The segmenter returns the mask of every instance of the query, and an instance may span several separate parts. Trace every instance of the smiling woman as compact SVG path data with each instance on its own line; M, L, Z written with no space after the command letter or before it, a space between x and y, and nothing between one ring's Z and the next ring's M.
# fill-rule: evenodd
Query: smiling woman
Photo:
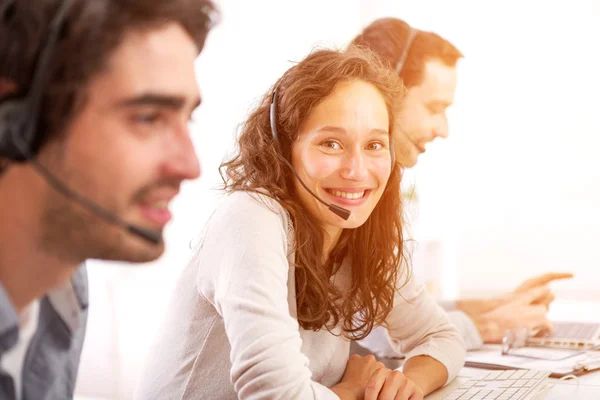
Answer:
M345 52L321 50L313 53L286 73L251 114L241 131L238 154L222 165L227 196L210 219L177 288L156 346L152 351L138 391L139 398L300 399L328 399L389 398L418 400L454 376L462 364L463 347L457 334L433 300L411 280L403 257L399 191L400 169L392 161L390 138L394 128L393 111L404 90L399 78L368 51L355 49ZM408 357L406 375L384 368L372 358L349 357L350 341L364 337L373 327L385 323ZM351 211L346 220L308 193L307 188L326 202Z
M391 173L389 133L394 125L394 110L404 90L397 76L381 65L371 53L356 49L343 57L332 51L315 52L287 72L277 83L278 99L276 121L282 156L290 161L301 179L317 195L351 211L350 218L345 222L304 190L285 165L271 138L269 113L264 108L269 106L269 95L249 118L241 134L239 155L223 165L227 175L226 187L230 190L264 190L280 202L290 214L293 221L297 243L303 243L296 250L296 280L299 323L306 329L320 329L325 326L334 326L344 319L345 330L360 337L369 332L373 324L380 323L392 305L393 287L389 282L395 282L403 254L394 250L402 239L399 192L400 170ZM361 266L362 273L355 276L357 289L352 297L344 296L329 282L345 255ZM349 199L358 192L367 192L359 199ZM371 300L373 295L377 298L376 305ZM332 191L341 192L337 197Z
M300 177L314 192L351 211L349 219L343 222L311 196L296 183L296 190L302 202L312 215L316 216L327 235L325 239L331 242L337 242L343 228L356 228L363 224L372 212L382 195L391 173L391 162L388 127L389 120L385 100L375 86L362 80L353 80L339 83L333 93L315 107L300 127L297 138L292 145L292 164L298 172Z

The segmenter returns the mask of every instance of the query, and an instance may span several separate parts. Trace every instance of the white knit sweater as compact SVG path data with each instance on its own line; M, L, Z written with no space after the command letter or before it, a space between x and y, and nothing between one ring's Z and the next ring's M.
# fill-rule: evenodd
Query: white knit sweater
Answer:
M339 399L329 388L342 378L349 355L349 341L324 329L317 332L304 330L297 324L293 259L294 237L288 215L280 204L269 197L245 192L237 192L227 196L209 221L188 265L180 279L157 341L151 351L137 393L138 399ZM448 368L449 380L455 377L464 362L464 344L444 312L423 288L411 281L403 289L386 321L390 325L389 334L396 349L407 356L428 355L442 362ZM343 290L349 283L351 269L349 262L345 262L335 277L335 284Z

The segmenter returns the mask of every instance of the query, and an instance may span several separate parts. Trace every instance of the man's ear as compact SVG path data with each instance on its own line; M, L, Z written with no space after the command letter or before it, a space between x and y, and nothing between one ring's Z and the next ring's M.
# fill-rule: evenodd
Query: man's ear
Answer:
M17 88L16 84L13 82L5 78L0 78L0 101L4 98L16 92Z

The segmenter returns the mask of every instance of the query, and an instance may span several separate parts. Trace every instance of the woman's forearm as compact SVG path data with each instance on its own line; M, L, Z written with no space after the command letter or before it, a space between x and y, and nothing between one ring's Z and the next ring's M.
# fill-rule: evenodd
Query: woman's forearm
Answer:
M411 380L422 389L425 395L426 395L443 386L446 382L448 378L448 372L446 368L442 363L431 357L427 356L416 356L406 361L403 368L403 372L406 377Z

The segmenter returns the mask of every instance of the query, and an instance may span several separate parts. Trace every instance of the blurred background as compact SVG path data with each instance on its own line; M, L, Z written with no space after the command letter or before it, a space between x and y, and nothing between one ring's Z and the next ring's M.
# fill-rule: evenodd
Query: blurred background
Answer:
M219 3L222 15L197 63L197 77L204 100L191 130L204 172L200 180L186 184L173 206L174 221L166 229L167 252L158 261L142 266L89 261L90 314L76 394L82 398L131 399L148 349L160 325L174 285L189 256L191 241L198 235L218 199L218 164L232 151L237 128L253 106L283 72L317 46L343 48L369 22L383 16L400 17L418 29L434 31L453 43L466 56L458 65L459 78L455 104L449 111L450 138L431 144L415 168L407 172L404 186L415 189L415 200L409 208L417 250L414 256L415 269L439 298L486 296L511 290L525 278L551 270L574 272L575 279L552 284L557 299L550 310L551 316L571 301L582 303L580 318L600 319L600 122L600 57L597 44L600 37L600 2L595 0L511 0L483 2L468 0L265 0L243 1L223 0Z

